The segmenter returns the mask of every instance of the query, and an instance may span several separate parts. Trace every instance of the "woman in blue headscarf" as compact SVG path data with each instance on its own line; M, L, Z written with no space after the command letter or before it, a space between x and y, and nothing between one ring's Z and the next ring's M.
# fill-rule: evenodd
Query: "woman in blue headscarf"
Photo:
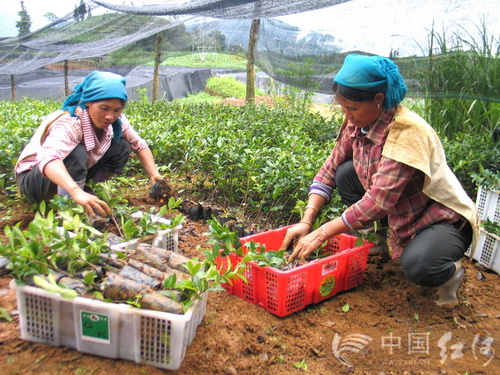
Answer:
M290 260L304 259L330 237L349 231L373 231L375 221L389 228L392 258L401 258L401 264L406 277L417 284L438 288L438 305L457 303L456 295L464 273L460 260L478 233L478 223L475 205L465 192L447 164L442 145L433 129L420 117L400 104L405 96L407 89L396 65L387 58L354 54L347 56L342 67L334 79L334 92L336 100L346 116L334 149L314 179L310 187L308 203L301 221L288 230L282 248L287 248L296 241ZM341 216L312 231L312 224L323 206L329 201L335 188L348 208ZM386 243L387 234L378 230L380 240L375 248L384 257L389 257L389 248Z
M86 192L84 188L87 181L104 182L115 174L121 173L129 159L131 150L135 152L147 172L151 184L164 179L158 172L153 156L146 142L134 130L126 117L122 112L128 99L124 77L108 72L93 71L76 87L73 93L64 102L61 111L54 112L45 119L19 157L15 168L17 184L20 192L33 201L38 202L52 197L55 193L70 195L75 202L83 206L88 214L94 217L96 212L103 216L111 213L109 206L94 195Z

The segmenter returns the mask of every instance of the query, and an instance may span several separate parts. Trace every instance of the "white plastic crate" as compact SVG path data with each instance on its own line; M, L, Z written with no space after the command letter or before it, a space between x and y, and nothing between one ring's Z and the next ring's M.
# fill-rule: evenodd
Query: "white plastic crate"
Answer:
M491 221L499 223L500 221L500 195L498 191L489 190L483 186L479 186L476 202L477 210L481 220L485 222L488 218Z
M492 270L500 274L500 239L496 236L490 234L481 230L479 238L475 250L473 254L473 259L487 268Z
M163 230L159 231L152 241L152 245L174 252L178 252L178 243L179 231L182 227L182 225L178 225L177 227ZM111 248L114 250L134 250L140 242L140 239L134 239L116 245L112 245ZM163 222L166 224L170 224L170 220L152 214L152 220L155 221ZM131 217L138 219L142 216L142 212L139 211L132 214Z
M20 321L21 338L29 341L58 346L63 346L73 348L81 352L109 358L115 358L128 360L165 369L174 370L179 368L184 358L187 346L192 342L198 326L204 318L206 307L206 298L197 300L184 315L140 309L124 304L109 303L82 297L77 297L71 300L65 299L58 294L48 292L40 288L28 286L17 286L12 281L12 286L16 291Z

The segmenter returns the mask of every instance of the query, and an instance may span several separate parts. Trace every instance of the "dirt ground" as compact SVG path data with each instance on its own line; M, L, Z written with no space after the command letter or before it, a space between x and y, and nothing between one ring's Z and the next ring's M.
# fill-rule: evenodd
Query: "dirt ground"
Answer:
M499 348L500 330L500 314L498 302L500 295L500 275L463 260L466 270L466 278L460 293L462 299L458 307L444 308L434 305L435 290L414 285L405 279L397 261L382 262L378 256L370 256L363 283L355 288L338 294L329 299L282 318L273 315L262 308L225 292L214 292L209 295L204 319L198 327L193 342L188 347L181 367L176 371L165 370L128 361L84 354L72 349L29 342L20 339L19 319L15 293L9 289L10 275L0 277L0 306L9 311L13 318L12 323L0 319L0 374L93 374L122 375L175 373L181 375L210 374L346 374L457 375L500 374ZM206 233L208 229L207 222L187 220L179 235L179 251L190 257L198 256L197 244L208 249ZM7 218L0 209L0 213L4 218L1 228L7 223L28 222L32 213L24 208ZM341 308L348 304L348 312Z

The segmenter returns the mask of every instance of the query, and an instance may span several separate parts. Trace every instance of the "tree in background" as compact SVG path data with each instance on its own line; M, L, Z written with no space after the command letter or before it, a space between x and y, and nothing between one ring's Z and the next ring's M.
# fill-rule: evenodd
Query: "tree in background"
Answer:
M18 12L18 16L20 17L19 21L16 22L16 28L18 28L18 36L20 36L25 35L30 33L31 23L32 25L31 19L28 13L25 8L23 0L20 1L21 7L21 11Z
M54 13L52 12L48 12L43 15L43 16L46 20L50 22L54 22L60 18Z
M75 21L79 22L84 20L87 14L87 8L83 0L80 0L80 5L77 7L76 5L73 14Z
M216 45L216 49L218 52L225 51L226 49L226 37L223 33L218 30L214 30L208 35L215 40Z

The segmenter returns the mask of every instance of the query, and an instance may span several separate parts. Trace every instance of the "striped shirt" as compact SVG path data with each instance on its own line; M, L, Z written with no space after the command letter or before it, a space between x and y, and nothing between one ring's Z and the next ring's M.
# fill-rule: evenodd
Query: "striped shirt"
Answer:
M56 159L64 160L74 149L79 144L83 144L87 151L87 167L89 168L96 164L103 156L110 146L113 135L113 131L112 126L108 126L104 131L102 137L98 138L95 133L92 126L88 111L84 109L80 113L80 117L76 117L66 114L62 116L54 122L42 146L35 150L19 162L15 173L20 173L29 170L37 166L43 174L45 166L50 162ZM145 140L141 138L131 126L126 116L122 114L120 118L122 122L122 137L129 142L133 151L137 153L148 146Z
M310 188L310 194L318 194L329 199L335 187L335 173L337 166L348 160L352 160L357 174L366 192L360 200L348 208L342 215L344 223L349 227L356 230L370 225L376 220L381 219L387 216L390 230L390 239L393 251L393 258L399 257L406 245L418 231L434 223L454 223L460 219L461 215L443 205L432 200L423 193L424 174L417 169L382 156L382 151L395 110L385 111L365 134L358 128L348 123L343 125L342 129L332 153L317 174Z

